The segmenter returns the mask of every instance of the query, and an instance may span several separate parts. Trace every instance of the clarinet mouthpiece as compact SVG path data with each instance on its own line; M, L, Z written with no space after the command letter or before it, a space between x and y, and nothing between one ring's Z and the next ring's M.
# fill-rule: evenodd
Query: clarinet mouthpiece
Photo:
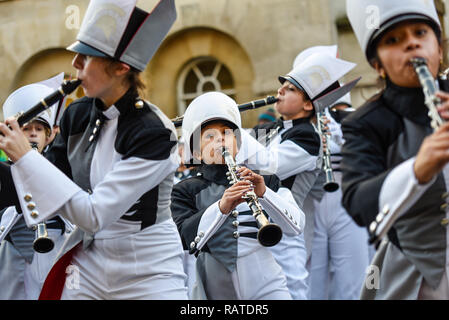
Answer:
M61 88L65 95L71 94L81 83L82 81L79 79L75 79L71 80L67 80L62 83Z

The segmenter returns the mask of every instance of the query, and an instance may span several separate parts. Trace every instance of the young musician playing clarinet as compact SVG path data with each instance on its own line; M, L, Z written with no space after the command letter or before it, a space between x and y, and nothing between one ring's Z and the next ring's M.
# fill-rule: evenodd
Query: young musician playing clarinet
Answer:
M425 58L431 80L427 86L442 90L435 94L443 102L438 108L443 119L448 119L449 97L449 82L437 77L443 55L441 27L433 1L410 0L406 2L397 0L349 0L346 5L349 19L367 60L385 82L385 88L356 111L343 120L342 128L345 141L342 149L343 193L343 203L348 212L359 225L364 225L375 236L388 231L388 236L382 240L375 255L362 292L362 299L449 299L448 225L447 195L449 178L449 123L443 124L433 132L422 87L410 59ZM378 28L370 28L366 22L368 6L376 6L379 13Z
M73 229L72 225L58 215L44 222L48 240L39 240L51 242L47 247L39 247L38 243L37 251L32 247L36 240L36 231L27 227L22 215L18 211L15 206L4 208L0 214L1 219L0 226L0 288L0 299L7 300L37 300L46 277L52 266L57 253L66 238ZM21 111L25 112L46 96L54 92L57 88L52 88L40 83L36 83L27 85L16 90L8 97L3 105L3 113L5 119L14 115ZM29 143L33 145L37 152L42 153L51 140L52 130L52 114L55 110L54 105L21 128ZM41 188L45 190L46 184L41 180ZM36 205L31 201L29 204L31 208Z
M56 212L77 226L65 244L61 256L50 272L44 284L40 299L188 299L182 260L182 244L170 211L170 198L174 174L178 164L175 129L172 123L158 108L139 97L139 90L142 86L139 75L157 49L176 18L174 0L161 0L150 14L136 7L136 0L106 1L92 0L89 4L76 42L67 49L76 53L72 63L75 68L86 96L72 103L66 110L60 122L60 132L45 158L31 150L16 121L12 119L0 124L0 145L14 163L11 167L14 184L27 226L49 219ZM30 201L36 202L35 214L27 208ZM2 188L1 201L5 202L5 195ZM42 181L46 181L46 189L41 188ZM2 182L8 180L3 174ZM79 278L74 284L74 276Z
M257 219L253 217L254 212L249 207L245 199L249 192L254 192L264 211L262 215L268 215L280 228L284 235L297 235L302 232L304 225L304 215L295 202L289 190L281 186L278 178L273 175L263 177L244 166L235 171L237 179L232 186L227 178L230 174L227 164L233 160L225 162L223 148L227 150L230 158L234 160L240 146L241 122L240 114L234 100L219 92L209 92L194 99L185 112L182 128L185 141L186 160L191 160L192 154L195 162L200 164L196 171L197 175L179 182L173 188L171 205L173 216L186 249L197 256L196 267L196 282L192 291L192 299L242 299L249 300L272 299L292 299L287 287L285 275L266 246L262 246L257 239L258 235L265 242L266 232L258 229Z
M255 127L254 131L258 140L266 146L266 150L261 150L252 158L248 160L249 166L274 173L282 180L282 185L290 189L297 203L306 215L306 224L304 235L290 237L286 235L278 246L272 248L273 253L286 274L290 291L295 299L310 299L310 280L306 265L310 266L314 228L314 214L315 209L312 188L316 183L321 172L322 154L321 139L312 122L315 114L314 101L329 92L339 88L338 80L353 68L355 64L321 53L317 52L298 64L285 76L278 77L281 84L277 95L278 101L275 105L276 110L281 114L281 118L275 122Z
M326 176L324 166L311 192L315 208L313 215L314 224L310 270L310 281L311 299L316 300L330 299L341 300L358 299L360 295L360 289L365 275L365 271L370 262L369 255L368 237L365 229L358 226L345 211L341 204L341 173L339 169L340 153L343 142L340 124L332 117L336 114L329 110L341 102L351 103L347 99L349 93L328 107L322 112L317 114L315 123L317 127L321 126L321 137L330 132L329 136L326 140L329 153L322 156L329 157L328 162L332 167L332 180ZM308 48L299 53L295 60L294 65L300 63L313 54L319 52L335 57L339 56L337 44L330 46L316 46ZM336 190L325 189L326 183L328 187L332 183L337 186Z

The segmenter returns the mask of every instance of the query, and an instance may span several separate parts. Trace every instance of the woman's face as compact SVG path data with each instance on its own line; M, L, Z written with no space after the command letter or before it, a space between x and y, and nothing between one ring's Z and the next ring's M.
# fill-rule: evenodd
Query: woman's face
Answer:
M28 123L22 127L22 130L30 143L35 142L33 143L37 143L39 153L42 153L43 150L49 142L50 140L49 136L47 134L46 128L44 124L39 121L33 121L29 123Z
M289 81L285 81L282 85L278 90L277 96L278 100L275 105L276 110L282 115L284 120L290 120L299 118L309 116L314 107L310 101L305 101L304 93Z
M222 148L225 146L235 159L237 152L237 139L232 128L222 123L218 122L215 122L202 128L201 133L200 145L201 149L201 156L196 155L197 158L207 164L225 164L222 156Z
M131 68L123 63L116 63L111 68L111 61L110 59L85 55L77 53L71 64L77 69L77 76L82 82L81 86L83 87L85 95L89 97L93 97L101 99L108 106L115 102L116 97L118 90L115 90L120 86L122 86L123 82L124 74ZM111 71L108 74L107 70L109 67Z
M374 62L374 66L380 75L383 77L387 76L394 84L404 87L419 87L420 84L410 60L415 57L425 58L430 71L435 78L438 74L440 61L442 57L442 51L437 38L432 28L427 23L406 21L399 24L382 36L377 45L377 55L380 61Z

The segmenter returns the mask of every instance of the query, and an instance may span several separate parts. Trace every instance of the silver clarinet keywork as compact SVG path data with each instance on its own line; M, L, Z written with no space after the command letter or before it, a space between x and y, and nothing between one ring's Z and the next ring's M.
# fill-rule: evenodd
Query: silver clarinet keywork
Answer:
M42 222L37 224L36 229L36 237L33 243L33 249L37 252L42 253L46 253L50 251L54 248L54 243L52 239L48 237L47 227L45 223L43 222ZM34 142L30 142L31 146L33 149L38 150L38 144Z
M259 202L258 198L254 191L251 191L246 193L244 197L256 220L259 228L257 235L257 239L262 246L270 247L275 245L281 240L282 236L282 232L281 228L277 225L269 222L267 218L263 212L263 209ZM236 163L229 151L225 148L223 148L222 154L228 169L227 175L231 185L240 181L239 177L237 176L237 172L240 167Z
M323 187L326 192L333 192L339 189L339 185L335 180L331 164L331 154L329 148L328 136L325 131L324 126L325 128L324 119L324 112L317 112L317 125L319 134L322 139L324 139L324 143L326 144L326 150L323 156L323 169L325 173L325 177L326 179L325 183Z
M424 100L425 104L429 110L428 114L431 120L431 125L434 131L444 123L444 121L439 114L437 108L441 101L436 95L437 89L435 84L435 80L429 70L427 64L426 60L422 58L414 58L410 60L414 68L420 82L424 95Z

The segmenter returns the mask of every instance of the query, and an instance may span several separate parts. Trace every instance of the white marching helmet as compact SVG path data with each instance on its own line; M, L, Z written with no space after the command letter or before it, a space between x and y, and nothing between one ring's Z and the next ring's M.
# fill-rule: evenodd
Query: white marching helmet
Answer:
M55 91L55 89L49 87L41 83L34 83L22 87L14 91L6 100L3 105L3 115L5 120L9 117L14 116L20 112L26 112L38 103L39 101ZM52 117L53 108L57 105L55 104L41 113L35 119L42 122L45 124L52 130L53 124L53 115Z
M236 102L228 96L220 92L208 92L197 97L190 103L185 112L182 125L182 134L185 146L184 151L184 156L186 163L192 158L190 142L191 138L195 131L201 128L204 123L215 120L225 120L230 122L240 129L241 129L241 116Z
M287 80L301 90L305 91L311 100L313 100L337 82L338 80L355 67L356 64L343 60L322 52L316 52L307 57L305 60L299 63L285 76L280 76L279 80L282 84Z
M369 61L373 56L373 50L372 45L376 39L390 27L400 22L407 20L422 20L431 24L438 37L441 33L441 27L436 9L433 0L409 0L405 1L401 0L346 0L346 7L347 15L361 48Z
M296 57L293 63L292 68L294 68L305 60L310 56L315 53L326 53L330 55L330 56L337 57L338 55L338 46L336 45L331 45L327 46L316 46L310 47L300 52Z
M320 53L327 54L332 57L338 57L338 45L330 45L328 46L318 46L310 47L306 49L299 53L295 59L293 64L293 68L301 63L305 60L310 56L316 53ZM333 105L341 104L345 104L352 107L350 92L349 92L334 102Z
M69 46L67 50L91 56L114 58L131 66L138 70L143 71L167 34L177 17L176 9L174 0L160 0L152 11L148 12L136 7L137 0L91 0L89 4L79 31L76 42Z

